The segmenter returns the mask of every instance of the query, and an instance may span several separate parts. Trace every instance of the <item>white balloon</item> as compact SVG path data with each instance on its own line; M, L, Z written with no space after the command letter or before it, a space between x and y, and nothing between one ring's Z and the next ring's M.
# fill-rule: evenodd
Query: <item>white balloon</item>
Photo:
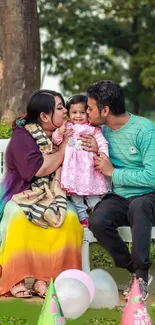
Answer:
M90 308L97 308L95 309L102 308L107 308L111 309L118 305L119 303L119 298L118 289L116 284L114 280L111 275L107 272L101 269L94 269L89 274L93 281L95 285L95 295L90 305Z
M60 304L65 318L72 319L76 319L83 315L89 307L90 303L90 296L89 292L87 288L81 281L69 278L64 278L66 279L61 279L56 281L55 283L55 287L59 301Z
M92 301L95 293L95 286L92 280L88 274L80 270L76 269L69 269L71 270L66 270L59 274L55 280L55 284L58 280L66 278L70 278L78 280L82 282L87 288L89 292L90 296L90 302Z

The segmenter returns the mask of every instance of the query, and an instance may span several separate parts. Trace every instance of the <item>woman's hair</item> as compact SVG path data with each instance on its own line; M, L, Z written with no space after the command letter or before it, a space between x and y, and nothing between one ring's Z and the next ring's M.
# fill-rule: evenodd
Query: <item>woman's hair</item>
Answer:
M77 94L72 96L67 100L66 104L66 108L69 114L69 111L71 107L71 105L77 104L81 103L84 104L85 110L87 109L87 96L84 94Z
M29 99L26 110L26 115L17 118L13 123L13 128L16 126L22 126L29 123L35 123L39 121L40 115L42 112L46 114L52 113L52 118L54 113L55 107L55 97L57 96L61 99L64 106L65 106L65 102L63 96L59 93L55 91L49 90L38 90L34 92L33 92Z

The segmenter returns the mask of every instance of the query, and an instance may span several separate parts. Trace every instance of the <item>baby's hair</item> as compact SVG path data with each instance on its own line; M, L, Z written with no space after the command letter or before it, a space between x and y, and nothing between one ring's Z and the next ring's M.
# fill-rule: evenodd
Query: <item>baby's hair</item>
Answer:
M85 110L87 110L87 96L84 94L78 94L74 95L70 97L69 98L66 103L66 108L69 114L69 111L71 107L71 105L77 104L81 103L84 104Z

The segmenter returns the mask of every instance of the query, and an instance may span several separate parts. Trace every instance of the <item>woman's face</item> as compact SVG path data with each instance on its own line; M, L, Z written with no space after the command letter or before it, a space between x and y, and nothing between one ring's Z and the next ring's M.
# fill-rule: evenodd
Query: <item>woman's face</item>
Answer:
M67 110L66 109L63 105L61 98L60 99L57 95L55 98L55 108L53 116L52 117L52 112L48 113L50 114L41 113L41 125L44 131L49 134L49 133L57 128L58 128L62 125L64 121L66 121L67 114Z
M66 122L67 114L67 110L63 105L61 98L60 99L57 95L55 98L55 110L53 116L52 121L55 127L58 128L62 125L65 120Z

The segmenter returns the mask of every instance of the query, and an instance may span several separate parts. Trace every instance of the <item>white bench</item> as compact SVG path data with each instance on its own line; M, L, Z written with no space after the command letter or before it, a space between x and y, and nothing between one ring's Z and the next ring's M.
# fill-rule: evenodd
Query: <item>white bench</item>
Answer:
M2 181L5 170L5 161L4 156L5 158L5 152L10 139L0 139L0 182Z
M84 231L83 243L82 248L82 270L88 273L90 272L90 263L89 248L89 244L95 242L96 242L96 240L93 235L91 231L88 230L90 229L85 228ZM9 139L0 139L0 183L2 180L4 175L5 169L5 161L4 157L7 146L9 142ZM132 238L130 228L128 227L119 227L118 230L120 235L125 242L132 242ZM153 227L152 230L152 239L155 239L155 227Z
M89 244L95 242L97 242L92 233L89 229L85 228L84 231L83 243L82 248L82 269L87 273L91 272L90 271L90 261L89 248ZM123 226L118 228L118 231L120 235L125 242L132 242L132 237L130 227ZM152 239L155 239L155 227L152 227Z

